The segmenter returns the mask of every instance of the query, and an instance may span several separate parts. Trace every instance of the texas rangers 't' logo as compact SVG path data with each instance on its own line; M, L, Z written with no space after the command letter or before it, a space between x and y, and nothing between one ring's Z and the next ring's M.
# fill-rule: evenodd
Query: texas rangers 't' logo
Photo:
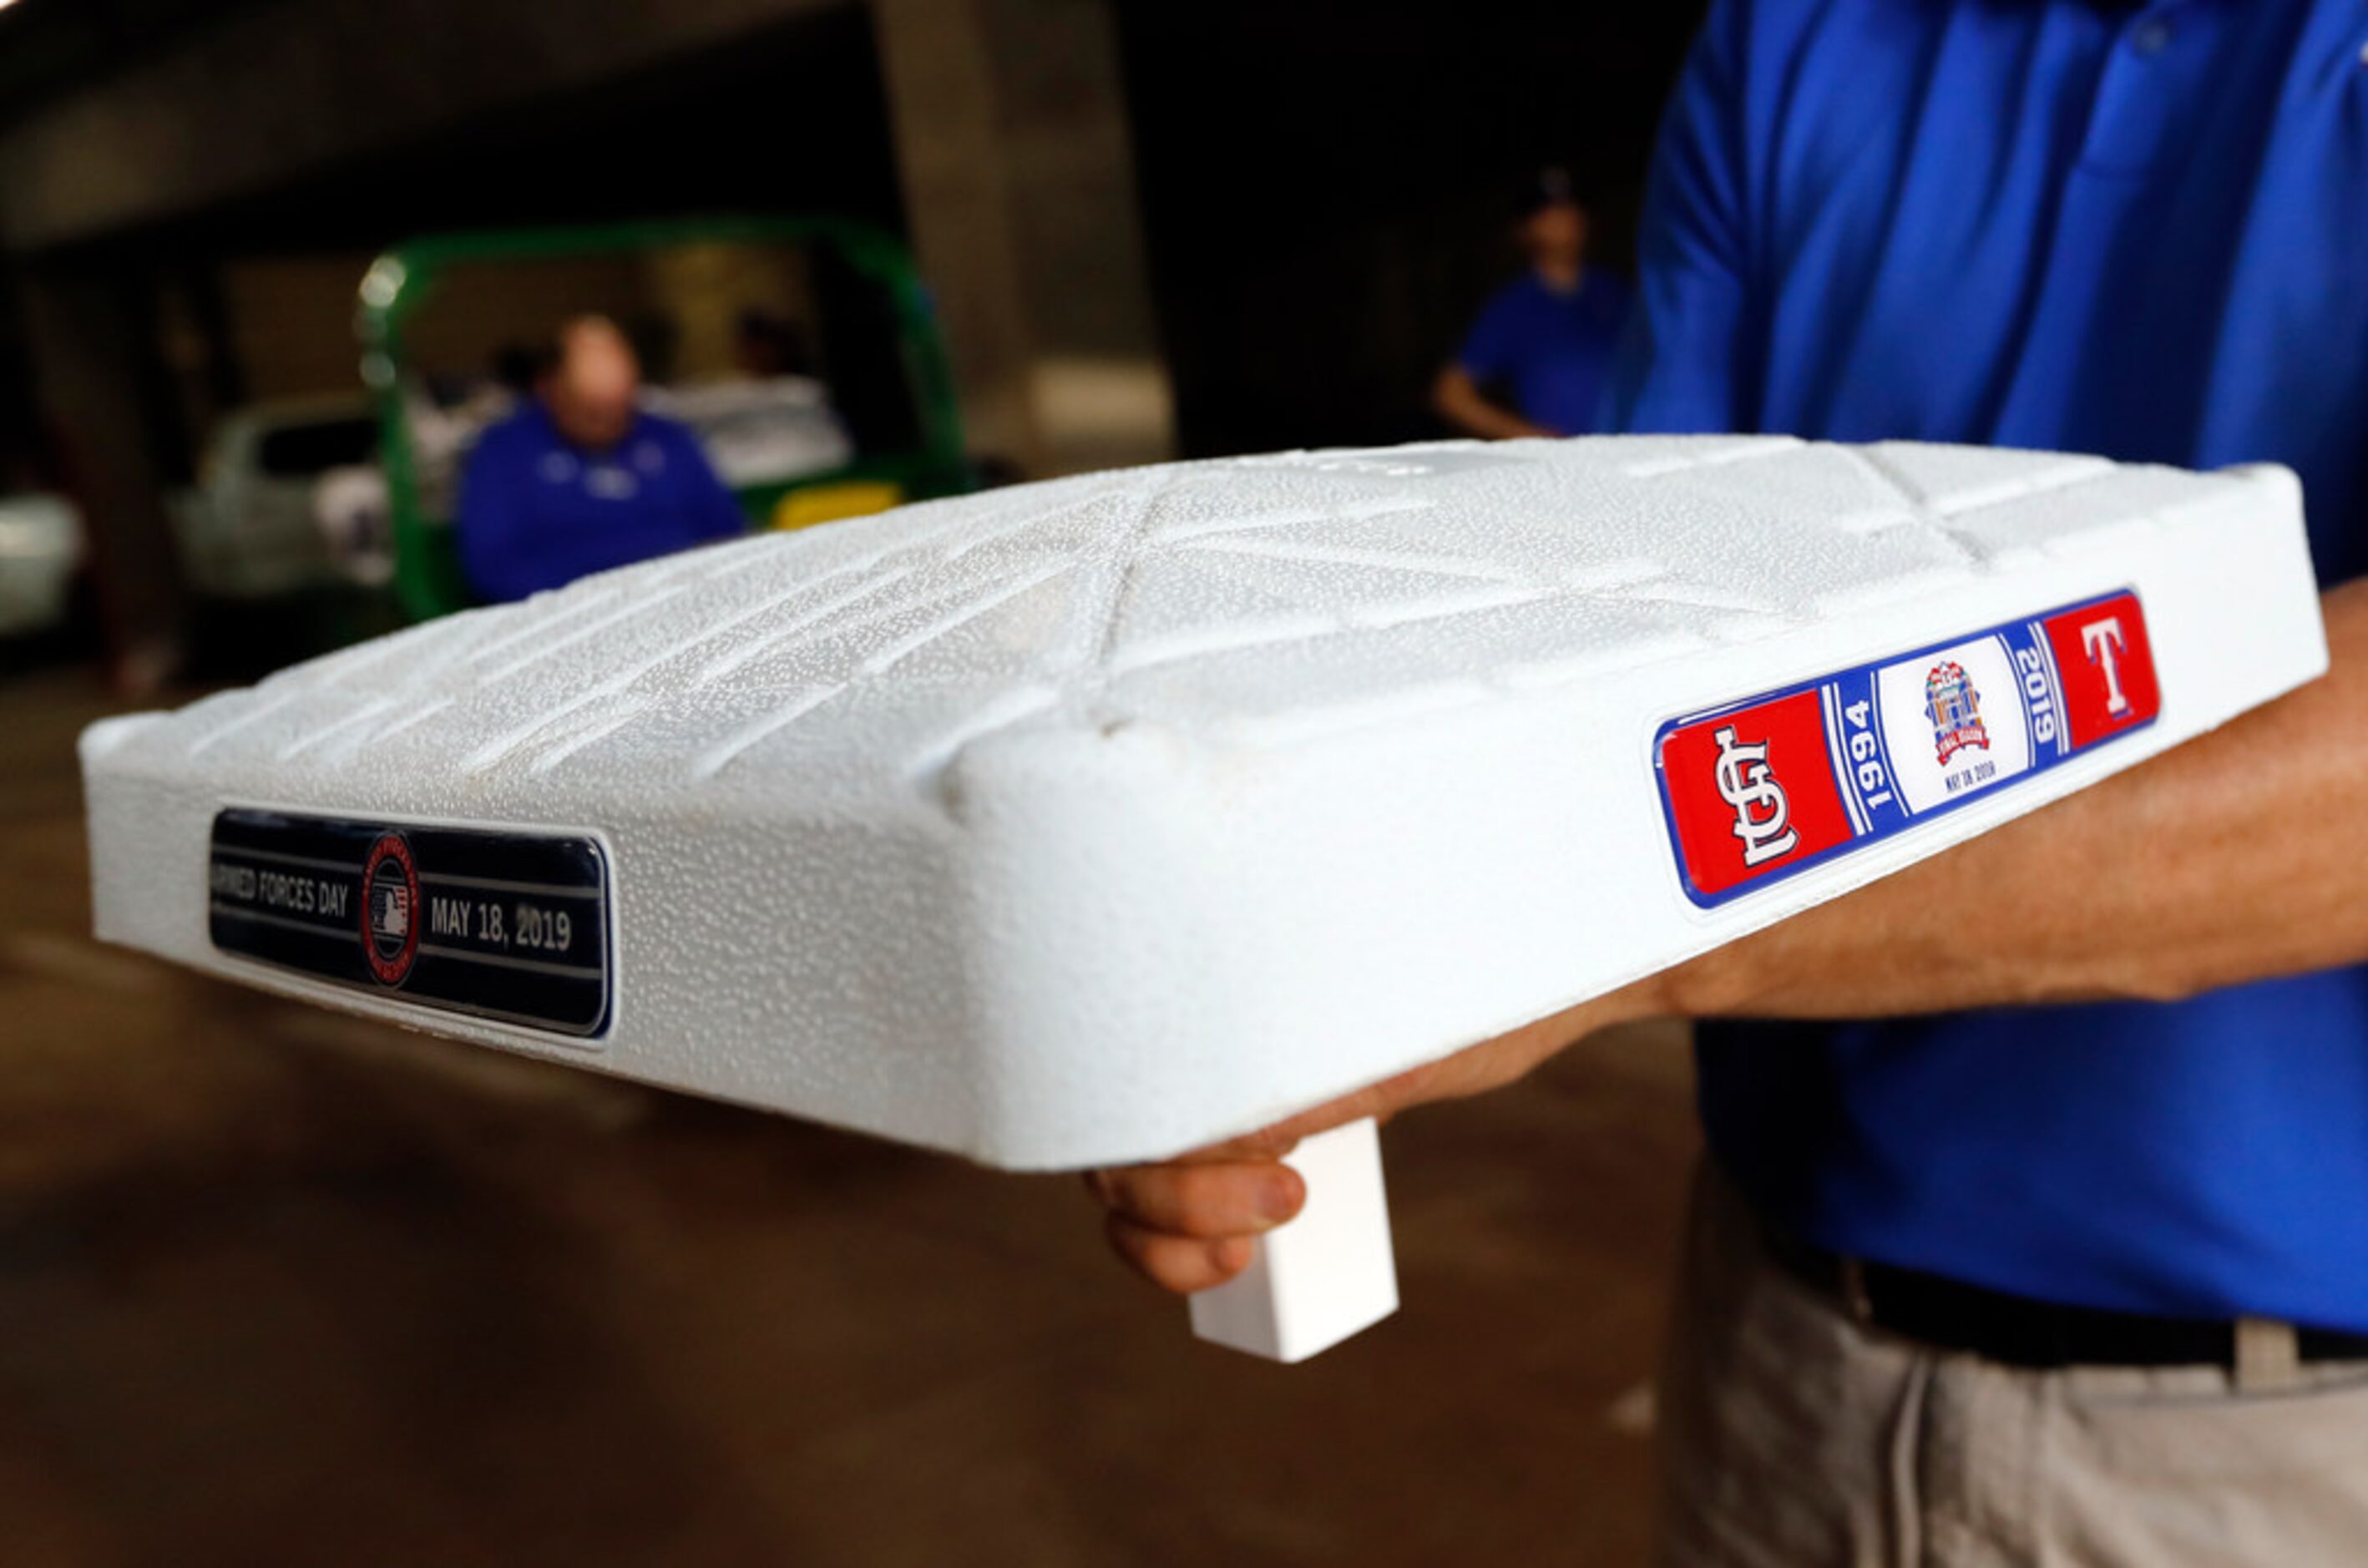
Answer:
M1927 713L1933 726L1938 761L1944 766L1956 752L1974 746L1988 751L1989 738L1979 711L1977 692L1964 668L1952 661L1945 661L1933 667L1927 678Z
M2131 704L2121 685L2121 660L2125 651L2121 624L2118 617L2106 617L2080 627L2082 644L2091 663L2100 667L2106 683L2108 717L2117 719L2130 711Z
M1733 726L1724 726L1713 735L1719 751L1714 764L1717 791L1736 814L1732 832L1742 841L1744 865L1752 868L1790 852L1798 843L1797 833L1788 826L1789 807L1785 793L1767 765L1768 742L1740 744Z

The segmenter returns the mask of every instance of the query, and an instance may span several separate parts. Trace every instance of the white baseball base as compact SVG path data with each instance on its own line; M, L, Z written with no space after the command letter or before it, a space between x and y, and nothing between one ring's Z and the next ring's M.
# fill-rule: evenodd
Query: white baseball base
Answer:
M1049 481L649 562L347 649L173 712L103 720L82 737L97 933L231 980L438 1034L782 1111L1022 1170L1127 1165L1214 1143L1542 1018L1796 915L2190 739L2323 673L2328 663L2296 480L2266 466L2203 475L2076 456L1898 443L1856 448L1749 436L1454 443L1225 460ZM1396 1302L1372 1129L1307 1141L1308 1211L1265 1240L1251 1276L1193 1303L1204 1336L1291 1361L1377 1321ZM2119 682L2146 676L2143 719Z
M1229 1282L1190 1297L1192 1330L1203 1340L1285 1363L1298 1362L1321 1352L1395 1312L1398 1298L1376 1123L1369 1118L1304 1139L1286 1160L1305 1180L1308 1197L1300 1216L1261 1238L1250 1267Z

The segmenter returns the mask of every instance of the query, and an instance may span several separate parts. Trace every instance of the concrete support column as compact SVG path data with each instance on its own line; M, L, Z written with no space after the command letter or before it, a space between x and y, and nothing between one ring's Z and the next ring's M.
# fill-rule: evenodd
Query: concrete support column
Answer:
M1033 477L1160 460L1173 454L1173 398L1155 325L1113 21L1104 0L872 0L901 176L920 267L939 299L973 450L1013 458Z
M182 657L187 605L150 425L139 391L151 378L140 325L149 319L135 290L100 268L54 263L27 268L22 293L28 338L42 417L57 447L66 485L82 511L97 599L116 679L129 691L150 690L175 673Z

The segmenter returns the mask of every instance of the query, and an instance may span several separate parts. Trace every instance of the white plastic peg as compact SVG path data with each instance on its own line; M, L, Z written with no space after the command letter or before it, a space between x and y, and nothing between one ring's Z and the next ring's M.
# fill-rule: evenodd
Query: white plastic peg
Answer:
M1306 1138L1286 1159L1306 1182L1306 1205L1291 1221L1258 1239L1252 1264L1234 1279L1190 1298L1192 1329L1201 1339L1286 1363L1306 1359L1391 1314L1399 1306L1376 1123L1369 1118Z

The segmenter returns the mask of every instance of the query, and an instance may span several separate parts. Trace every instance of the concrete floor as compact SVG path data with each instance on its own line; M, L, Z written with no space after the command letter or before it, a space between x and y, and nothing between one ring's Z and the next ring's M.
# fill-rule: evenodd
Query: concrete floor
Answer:
M1692 1131L1681 1042L1653 1030L1592 1041L1512 1092L1406 1117L1385 1134L1406 1307L1396 1318L1303 1368L1280 1369L1192 1343L1178 1305L1121 1275L1073 1178L1011 1177L795 1123L419 1038L243 992L90 942L73 734L110 706L92 676L40 671L0 683L0 1556L8 1564L932 1564L1639 1562L1647 1528L1649 1377Z

